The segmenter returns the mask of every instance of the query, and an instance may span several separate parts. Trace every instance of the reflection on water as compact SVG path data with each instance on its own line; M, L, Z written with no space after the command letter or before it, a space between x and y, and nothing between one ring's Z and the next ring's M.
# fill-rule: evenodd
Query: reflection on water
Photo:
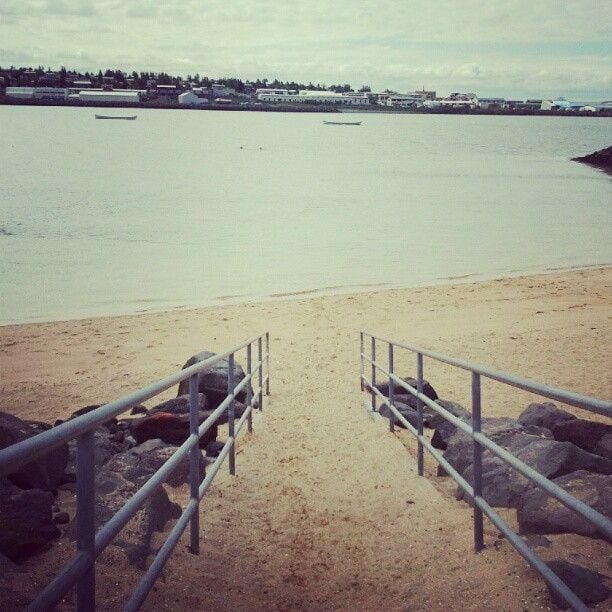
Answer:
M93 109L5 107L0 107L0 282L2 323L130 312L279 296L308 295L312 292L424 284L612 262L611 180L603 174L568 159L602 148L612 140L611 119L360 114L361 127L325 126L321 114L140 110L137 122L95 122Z

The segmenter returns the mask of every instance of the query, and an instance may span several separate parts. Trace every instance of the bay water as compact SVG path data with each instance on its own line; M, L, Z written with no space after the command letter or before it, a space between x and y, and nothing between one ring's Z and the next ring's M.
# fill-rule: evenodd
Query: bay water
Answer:
M93 108L0 106L0 324L68 319L337 292L424 285L507 276L612 263L612 180L604 173L569 160L612 144L612 118L478 116L363 113L339 114L105 109L104 114L138 114L137 121L96 121ZM324 125L324 119L362 121L360 126Z

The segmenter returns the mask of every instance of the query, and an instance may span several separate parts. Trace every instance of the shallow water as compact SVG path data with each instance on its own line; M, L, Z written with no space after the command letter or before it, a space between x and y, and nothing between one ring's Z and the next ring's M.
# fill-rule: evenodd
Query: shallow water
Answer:
M568 159L611 145L612 119L360 114L361 126L324 126L322 114L181 111L138 109L136 122L95 121L93 109L0 106L0 324L168 309L279 296L390 286L408 286L500 276L612 262L612 181L604 174Z

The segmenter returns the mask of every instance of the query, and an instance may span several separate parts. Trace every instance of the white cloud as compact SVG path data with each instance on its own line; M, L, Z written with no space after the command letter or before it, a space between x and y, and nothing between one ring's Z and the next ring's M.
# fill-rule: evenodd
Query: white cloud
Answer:
M509 3L479 0L402 0L312 0L308 2L289 0L155 0L0 0L0 66L8 63L63 64L89 70L109 66L139 69L178 71L224 76L293 78L303 81L369 83L382 87L409 88L424 85L446 92L461 86L499 91L510 86L516 92L552 88L608 92L612 70L612 1L513 0Z

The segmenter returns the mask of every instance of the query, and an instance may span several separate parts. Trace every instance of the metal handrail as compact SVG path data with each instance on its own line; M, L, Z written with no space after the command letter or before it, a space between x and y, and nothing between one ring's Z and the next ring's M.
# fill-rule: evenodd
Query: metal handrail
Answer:
M423 449L427 450L443 468L472 499L474 510L474 540L476 553L484 548L483 513L489 518L527 562L538 571L555 592L574 610L585 611L589 609L482 497L482 450L486 448L508 465L515 469L549 494L593 524L608 541L612 541L612 521L583 502L579 500L491 440L481 432L481 408L480 377L484 376L493 380L612 418L612 402L570 392L448 356L413 345L393 341L364 331L360 333L361 388L371 393L371 402L366 402L367 408L376 411L376 400L380 399L390 410L389 427L393 432L396 419L418 439L418 475L424 476ZM423 356L470 371L472 375L472 421L471 425L451 413L423 393ZM472 437L473 442L473 487L462 477L423 434L423 403ZM417 353L417 389L394 374L394 351L396 347ZM406 390L417 399L417 424L416 428L402 415L394 404L394 390L396 386ZM376 340L388 344L388 369L376 360ZM388 398L376 386L376 371L386 374L389 379ZM371 357L365 354L365 336L371 339ZM365 362L371 364L371 381L365 374Z
M230 474L235 475L235 440L245 421L252 432L252 414L254 406L263 411L263 394L269 395L269 333L266 332L121 398L0 451L0 476L12 473L21 466L77 437L77 498L76 529L77 553L26 609L33 611L51 610L76 583L77 589L77 611L90 612L95 609L95 560L186 455L190 458L189 482L190 486L190 499L157 555L141 579L124 610L137 610L145 599L187 525L190 524L190 551L199 555L199 504L228 454ZM185 379L189 379L189 400L190 434L184 442L129 500L96 533L94 521L95 496L94 429L119 415ZM227 357L229 358L227 396L205 421L199 424L198 374ZM226 410L228 414L228 438L221 452L209 469L205 478L200 482L200 459L199 440ZM235 385L235 353L245 348L247 352L247 369L244 379ZM245 387L248 393L245 410L236 427L234 403L238 395ZM252 346L257 343L258 361L252 365ZM257 391L253 392L251 382L257 372L259 382ZM266 354L262 347L265 338Z

